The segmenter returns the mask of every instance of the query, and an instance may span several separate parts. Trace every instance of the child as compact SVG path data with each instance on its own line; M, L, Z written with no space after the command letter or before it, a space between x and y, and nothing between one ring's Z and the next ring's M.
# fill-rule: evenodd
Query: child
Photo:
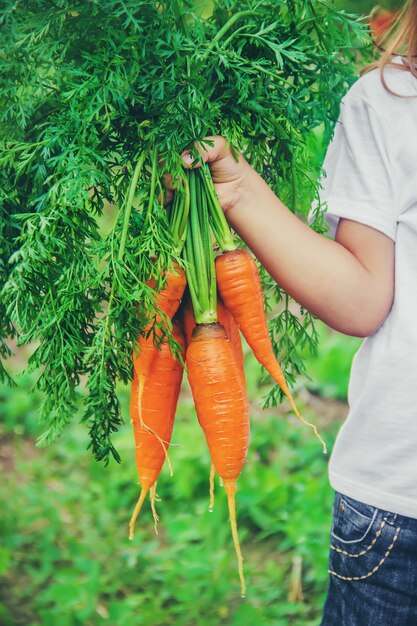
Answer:
M339 332L366 338L353 362L349 393L350 413L339 434L330 461L330 480L335 492L329 571L329 587L321 626L417 625L417 399L415 392L417 381L417 70L412 63L417 51L417 0L407 0L390 45L375 68L361 76L342 101L340 116L324 165L327 175L323 183L322 200L328 204L328 221L335 239L318 235L291 213L243 158L235 160L223 137L212 138L215 144L202 154L209 163L219 198L229 222L276 281L303 306ZM184 162L190 166L190 154L183 154ZM397 50L407 49L406 58L398 55Z

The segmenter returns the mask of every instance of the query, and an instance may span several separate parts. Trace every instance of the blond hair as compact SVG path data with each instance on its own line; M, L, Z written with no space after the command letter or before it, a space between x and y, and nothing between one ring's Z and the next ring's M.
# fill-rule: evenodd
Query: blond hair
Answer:
M381 72L381 79L384 86L389 92L395 95L385 82L384 71L387 66L394 67L403 71L408 71L417 78L417 0L406 0L404 6L377 45L382 52L379 59L369 64L362 69L361 75L375 68L380 68ZM403 56L403 63L396 63L391 60L393 56Z

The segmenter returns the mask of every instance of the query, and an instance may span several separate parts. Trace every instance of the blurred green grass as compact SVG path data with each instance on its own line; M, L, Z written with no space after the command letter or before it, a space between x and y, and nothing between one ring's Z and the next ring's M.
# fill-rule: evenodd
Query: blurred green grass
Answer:
M27 391L31 381L27 376L20 379L18 388L0 388L2 489L0 495L0 624L7 626L131 626L158 626L277 625L311 626L318 623L327 583L327 555L332 493L327 480L327 460L311 430L298 422L285 403L276 409L262 410L257 380L260 366L248 355L246 365L251 406L252 437L246 466L238 482L237 512L248 587L247 598L241 599L225 496L217 482L214 513L208 513L208 484L209 458L204 439L197 422L188 385L184 382L176 422L170 456L174 471L172 478L165 466L158 484L159 535L155 534L149 505L143 509L133 543L127 540L127 525L138 494L131 427L128 421L128 388L119 388L126 423L114 439L123 461L106 468L95 462L87 450L87 432L77 416L53 447L38 449L34 442L43 431L35 416L40 397ZM348 364L355 341L322 328L321 358L307 363L314 394L340 397L346 387ZM316 414L300 392L296 397L303 415L319 425L330 449L339 424ZM290 596L301 582L304 599ZM296 570L301 559L301 578ZM331 356L337 344L337 356Z
M310 391L324 398L331 398L342 401L346 400L348 392L348 382L352 360L362 341L355 337L348 337L334 331L323 324L317 324L320 334L320 338L319 353L315 356L307 356L309 380L306 385Z

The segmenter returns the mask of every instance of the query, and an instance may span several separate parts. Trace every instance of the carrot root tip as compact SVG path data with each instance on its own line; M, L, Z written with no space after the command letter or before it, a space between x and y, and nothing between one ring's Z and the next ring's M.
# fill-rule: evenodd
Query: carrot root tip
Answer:
M161 500L157 497L156 490L156 483L155 483L150 490L151 508L153 516L154 522L154 530L156 535L158 535L158 531L157 526L160 519L156 511L155 502Z
M238 564L238 570L241 586L241 596L243 599L246 595L246 584L243 569L243 558L238 537L236 515L235 497L236 489L236 481L227 479L228 480L224 480L224 486L228 501L228 504L231 528L234 546Z
M210 469L209 484L210 488L209 489L210 500L209 503L209 507L208 509L210 513L213 512L214 508L214 488L215 468L213 462Z
M312 429L315 435L321 444L322 445L323 453L327 455L327 447L325 442L321 436L316 425L308 421L293 407L293 408L298 419L304 424Z
M289 401L290 404L297 418L305 425L311 428L317 438L320 442L322 446L324 454L327 454L327 448L326 444L320 434L317 427L312 423L308 421L301 415L296 406L294 400L290 391L288 387L285 383L280 383L281 388L284 393Z
M129 524L129 539L133 541L134 535L135 525L136 521L141 509L149 488L142 488L142 489L137 502L130 521Z

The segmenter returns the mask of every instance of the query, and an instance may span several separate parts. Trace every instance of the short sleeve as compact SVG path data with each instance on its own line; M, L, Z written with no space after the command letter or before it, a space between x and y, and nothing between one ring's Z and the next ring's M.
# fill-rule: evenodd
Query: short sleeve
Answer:
M354 220L375 228L395 240L397 228L397 195L390 160L390 130L386 121L370 104L366 99L347 93L341 104L340 116L335 128L335 133L327 151L323 166L324 176L321 182L320 201L327 205L326 218L331 234L335 235L338 222L341 217Z

